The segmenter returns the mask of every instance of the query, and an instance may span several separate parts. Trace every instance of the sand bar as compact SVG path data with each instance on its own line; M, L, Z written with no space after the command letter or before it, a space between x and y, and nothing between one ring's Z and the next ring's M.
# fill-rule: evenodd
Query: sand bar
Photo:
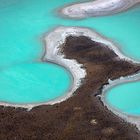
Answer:
M83 18L98 16L105 16L114 14L125 11L130 8L134 6L139 3L140 3L140 0L96 0L94 1L82 3L79 3L66 6L67 7L62 8L61 13L62 15L72 18Z

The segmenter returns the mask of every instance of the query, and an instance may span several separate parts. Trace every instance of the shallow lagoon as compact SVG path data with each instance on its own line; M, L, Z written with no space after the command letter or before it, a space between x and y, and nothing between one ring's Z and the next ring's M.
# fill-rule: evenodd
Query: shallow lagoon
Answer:
M117 85L110 89L106 91L105 100L110 107L116 109L116 111L122 112L129 115L139 116L140 114L140 82L138 81L134 81L136 82L130 82Z
M72 78L69 72L65 70L66 69L62 67L52 63L30 63L28 64L22 64L11 67L5 70L1 71L0 76L0 88L1 92L0 97L0 101L12 103L14 104L17 103L21 104L26 103L33 103L46 102L56 98L60 96L63 96L70 88Z

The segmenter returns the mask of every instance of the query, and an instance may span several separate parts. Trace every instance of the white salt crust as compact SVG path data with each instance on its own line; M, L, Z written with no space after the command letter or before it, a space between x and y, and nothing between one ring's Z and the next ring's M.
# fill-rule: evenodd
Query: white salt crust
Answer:
M130 8L139 3L140 3L140 0L95 0L95 1L80 3L75 4L75 3L71 5L65 7L61 9L61 14L68 17L73 18L83 18L98 16L105 16L114 14L125 11L126 10Z

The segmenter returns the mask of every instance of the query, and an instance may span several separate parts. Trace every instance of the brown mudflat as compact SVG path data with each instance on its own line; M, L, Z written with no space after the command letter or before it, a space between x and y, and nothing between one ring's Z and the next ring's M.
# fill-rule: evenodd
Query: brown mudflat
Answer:
M140 140L140 134L136 128L136 127L132 125L125 122L104 107L100 99L97 95L101 93L103 85L108 83L108 79L114 79L131 74L138 72L140 70L140 66L119 59L117 55L105 45L91 41L89 38L83 36L79 37L75 37L69 36L64 43L62 52L66 55L66 58L71 59L75 59L84 66L87 72L87 76L83 81L83 85L75 92L73 97L59 104L51 106L45 105L34 108L29 112L24 109L20 108L16 109L11 107L0 107L0 140Z

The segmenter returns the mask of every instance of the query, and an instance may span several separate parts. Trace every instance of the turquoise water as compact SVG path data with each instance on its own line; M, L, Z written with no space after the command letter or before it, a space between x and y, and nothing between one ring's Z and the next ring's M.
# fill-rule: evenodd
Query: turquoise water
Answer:
M42 0L38 1L32 0L0 0L0 32L1 30L0 39L0 60L4 60L0 62L0 68L4 68L15 64L37 61L41 58L44 51L43 44L41 40L42 35L51 29L59 25L72 26L83 26L90 27L96 30L104 35L109 38L120 44L122 50L126 55L140 61L140 54L139 56L140 48L140 40L139 42L140 34L139 30L140 20L140 6L125 13L115 15L106 17L93 18L82 20L74 20L64 19L60 17L55 14L55 9L56 9L64 5L72 2L76 2L76 0L63 0L59 1L55 0L50 1L48 0Z
M110 106L124 113L131 115L139 116L140 114L140 82L138 81L136 82L132 82L118 85L114 87L108 91L106 97L105 95L105 99Z
M72 26L84 26L92 28L96 30L100 33L113 40L121 46L121 51L128 56L133 58L136 60L140 60L140 54L139 56L140 48L140 34L139 30L140 20L140 7L137 7L127 12L111 16L105 17L92 18L83 20L78 20L64 19L57 15L55 9L70 3L74 2L78 2L78 0L38 0L0 0L0 79L2 79L0 86L0 100L2 101L16 103L43 102L50 100L62 95L68 88L68 82L71 86L71 77L67 70L63 71L64 76L60 74L61 76L61 81L58 85L63 87L58 94L56 85L50 84L48 79L51 71L47 71L42 68L41 73L45 77L39 75L41 74L33 71L37 69L41 69L38 67L48 67L48 63L42 65L40 60L44 53L44 44L42 41L43 34L55 27L59 25ZM26 85L24 88L24 80L28 82L30 86L29 88L31 92L27 92L27 95L31 98L26 100L23 96L24 96L23 91L26 90ZM36 83L31 80L31 76L36 77L40 76L40 79L36 78ZM42 96L42 94L46 96L42 99L37 99L34 95L38 96L38 95ZM61 74L62 66L58 71L58 78L57 75L55 81L59 81L59 70ZM51 95L49 88L56 90L55 94ZM45 80L46 84L51 86L45 88L43 83L44 82L40 82ZM10 100L11 96L22 96ZM43 84L42 86L37 87L36 84L37 83ZM56 65L52 67L52 70L59 66ZM38 63L35 67L32 63ZM15 72L15 76L13 78L13 72ZM16 84L19 79L19 84L20 85ZM4 73L8 73L7 77ZM24 74L20 75L22 73L22 69ZM67 80L64 78L69 77Z
M3 71L1 71L0 76L0 90L1 92L0 97L0 101L4 101L12 103L36 103L40 101L43 102L49 101L65 94L69 88L69 87L71 83L70 78L70 73L69 73L62 67L55 64L47 63L32 63L28 64L22 64L11 67Z

